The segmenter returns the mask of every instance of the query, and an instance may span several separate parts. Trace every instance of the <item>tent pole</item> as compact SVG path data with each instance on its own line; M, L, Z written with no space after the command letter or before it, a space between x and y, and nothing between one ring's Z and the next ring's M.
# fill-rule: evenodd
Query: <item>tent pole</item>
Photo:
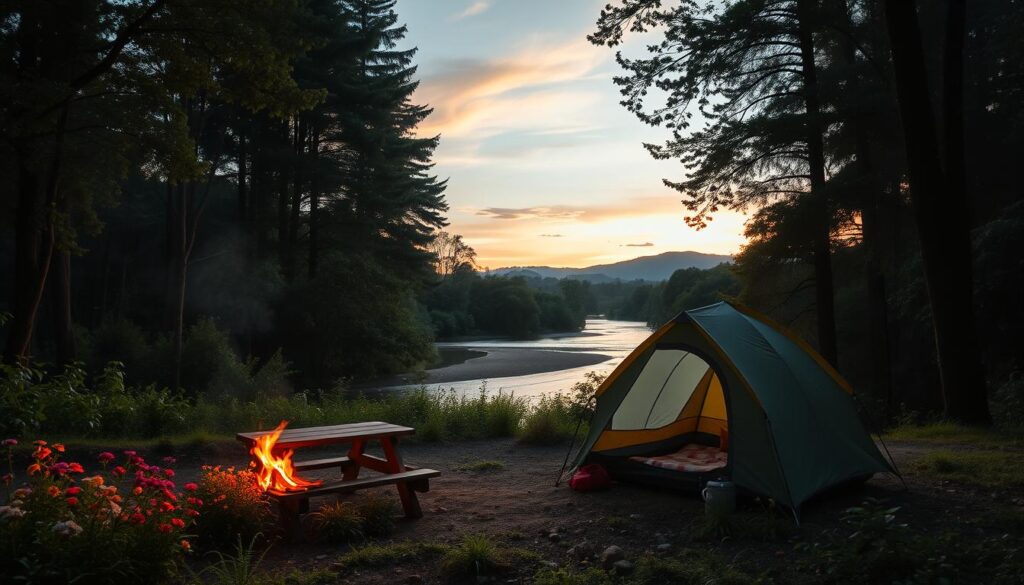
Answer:
M861 404L856 393L851 394L860 411L863 412L869 426L869 430L874 433L886 454L893 469L894 474L899 478L905 491L909 490L904 478L900 472L893 457L886 444L868 409L861 407Z
M583 421L583 417L581 415L578 419L577 424L570 443L564 460L558 476L554 485L555 487L559 487L560 483L561 482L575 443L578 433Z

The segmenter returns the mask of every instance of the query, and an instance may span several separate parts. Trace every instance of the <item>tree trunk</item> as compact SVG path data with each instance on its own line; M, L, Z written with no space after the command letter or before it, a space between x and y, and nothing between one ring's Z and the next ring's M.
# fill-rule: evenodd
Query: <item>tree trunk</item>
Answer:
M317 277L318 263L319 211L320 197L318 180L319 174L317 167L319 152L319 134L314 129L311 140L311 154L313 158L314 170L311 175L311 184L309 218L308 251L308 278L312 280Z
M820 99L817 86L813 36L814 9L809 0L798 0L799 38L804 86L804 97L806 109L806 126L812 205L816 211L815 232L813 239L813 265L815 277L816 303L819 352L832 365L837 365L838 356L835 323L834 292L831 251L831 207L825 193L825 165L820 110Z
M902 123L906 140L911 200L920 242L925 281L929 298L946 416L965 423L990 424L985 376L978 347L973 312L973 286L969 212L962 181L958 185L957 166L962 164L962 145L946 145L947 169L941 164L936 125L928 90L927 73L914 3L903 0L886 0L885 6ZM950 18L961 21L947 24L948 43L962 43L963 21L955 0L951 3ZM946 119L954 124L963 124L955 110L963 98L947 95L945 102ZM962 57L950 64L947 50L946 75L961 76ZM962 139L962 134L947 128L946 139ZM957 81L946 80L945 91L956 91Z
M77 356L73 327L71 300L71 276L70 272L71 256L70 252L66 250L58 251L52 267L51 274L48 284L50 299L52 306L56 360L57 364L63 365L73 363Z

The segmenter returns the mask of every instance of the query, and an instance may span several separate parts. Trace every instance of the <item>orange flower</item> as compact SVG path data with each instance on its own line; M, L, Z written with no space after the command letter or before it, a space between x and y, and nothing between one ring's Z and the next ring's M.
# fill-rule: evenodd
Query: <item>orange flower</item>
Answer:
M38 460L42 460L48 458L52 453L51 449L47 447L43 446L38 446L34 453L34 457Z
M32 463L27 469L28 475L34 475L38 473L42 470L41 465L37 463Z
M137 495L141 495L143 492L143 488L138 486L134 488L132 493L137 496Z
M185 551L190 551L191 547L190 543L186 540L181 540L180 544L181 548Z
M65 450L65 446L62 444L58 443L52 445L52 448L57 451L63 453Z
M57 497L61 495L61 490L57 487L53 485L52 485L48 487L47 492L51 497Z

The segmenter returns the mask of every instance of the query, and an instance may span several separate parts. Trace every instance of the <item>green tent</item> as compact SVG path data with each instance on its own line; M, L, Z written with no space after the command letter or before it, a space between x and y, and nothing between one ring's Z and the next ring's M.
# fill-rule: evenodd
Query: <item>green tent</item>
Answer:
M827 362L802 340L746 308L724 302L684 312L655 332L625 359L598 389L596 407L589 433L574 464L602 463L614 477L671 486L699 487L709 479L728 478L746 493L767 496L797 513L801 504L816 494L839 484L866 479L878 472L895 471L882 456L860 419L851 388Z

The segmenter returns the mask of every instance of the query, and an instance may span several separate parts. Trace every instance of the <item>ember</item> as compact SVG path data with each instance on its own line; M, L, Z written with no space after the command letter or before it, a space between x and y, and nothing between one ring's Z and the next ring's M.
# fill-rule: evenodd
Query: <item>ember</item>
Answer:
M265 491L288 492L302 491L322 484L320 480L311 481L300 478L295 473L292 460L293 450L285 450L276 455L273 451L275 446L288 421L282 421L272 433L258 437L250 453L258 463L257 476L259 484Z

